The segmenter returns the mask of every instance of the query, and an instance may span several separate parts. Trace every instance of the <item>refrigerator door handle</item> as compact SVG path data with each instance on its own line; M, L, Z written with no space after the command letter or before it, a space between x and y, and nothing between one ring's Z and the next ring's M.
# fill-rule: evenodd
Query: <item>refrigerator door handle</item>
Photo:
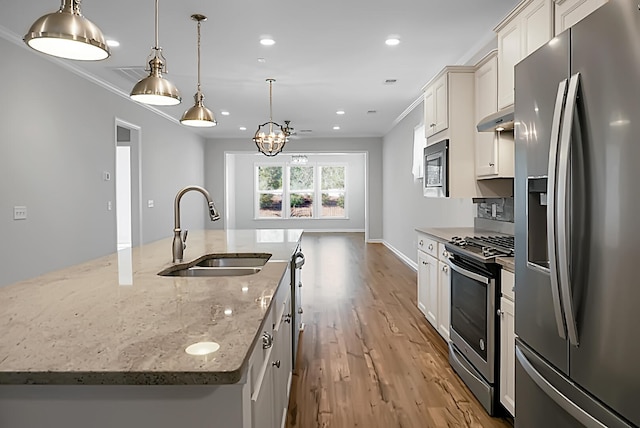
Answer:
M518 360L524 370L534 383L550 398L559 406L587 428L607 428L607 427L573 402L544 378L544 376L537 371L522 352L518 346L516 346L515 353Z
M561 294L567 329L570 343L574 346L579 346L578 334L569 272L568 226L570 222L568 209L570 149L574 117L576 112L577 98L581 74L577 73L571 76L568 89L566 106L563 119L562 132L559 148L558 159L557 206L557 248L558 270Z
M549 259L550 277L551 288L554 312L559 335L562 339L566 339L565 326L560 298L560 290L558 278L556 242L556 173L558 165L558 150L560 133L561 119L567 88L568 79L564 79L558 85L551 130L550 150L548 167L547 186L547 198L548 202L547 211L547 242Z

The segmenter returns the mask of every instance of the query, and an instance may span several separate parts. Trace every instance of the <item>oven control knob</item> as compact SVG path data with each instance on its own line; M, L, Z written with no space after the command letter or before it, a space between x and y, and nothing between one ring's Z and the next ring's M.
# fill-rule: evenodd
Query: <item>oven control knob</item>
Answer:
M485 343L483 339L480 339L479 345L480 343L480 348L483 352L485 349Z

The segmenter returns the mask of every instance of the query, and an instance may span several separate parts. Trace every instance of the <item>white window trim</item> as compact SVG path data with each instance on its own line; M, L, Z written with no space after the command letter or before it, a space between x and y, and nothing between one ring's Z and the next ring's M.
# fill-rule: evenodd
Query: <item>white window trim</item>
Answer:
M315 220L349 220L348 193L348 163L342 162L310 162L306 165L294 164L290 162L255 162L253 170L254 178L254 220L259 221L271 221L294 220L308 221ZM290 169L293 166L306 166L314 168L314 189L312 190L314 194L313 217L290 217L290 196L291 192L289 183ZM321 167L335 167L333 166L343 167L345 171L344 184L344 191L345 199L344 204L345 216L341 217L327 216L322 216L322 208ZM283 169L282 175L283 179L281 217L259 217L259 202L261 193L271 193L277 194L281 193L277 191L271 192L259 191L259 175L257 172L259 167L279 167ZM305 192L303 191L294 191L294 193Z

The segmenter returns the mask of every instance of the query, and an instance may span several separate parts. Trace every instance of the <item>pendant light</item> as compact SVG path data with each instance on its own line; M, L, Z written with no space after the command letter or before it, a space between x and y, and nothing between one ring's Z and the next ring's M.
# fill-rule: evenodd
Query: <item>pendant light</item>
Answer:
M201 22L207 20L206 16L199 14L193 14L190 19L197 21L197 91L194 97L195 101L195 105L187 110L183 115L180 122L185 125L195 127L212 127L218 125L211 110L205 107L203 102L204 96L201 91L201 64L200 57L201 35Z
M35 21L23 39L31 48L49 55L68 59L89 61L102 60L110 56L110 51L100 29L81 14L80 7L81 0L62 0L60 8L57 12L46 14Z
M155 44L148 59L149 69L150 74L138 82L134 87L130 95L133 100L141 103L155 105L178 105L181 101L181 97L177 87L167 80L162 77L162 72L166 73L166 61L159 46L158 27L159 16L158 9L158 0L155 0Z
M283 127L272 120L272 84L276 79L266 79L269 83L270 120L267 122L259 126L253 139L258 149L258 151L269 157L273 157L282 151L287 140L287 132ZM268 133L266 133L261 129L266 127L268 124ZM281 129L277 134L274 131L274 127Z

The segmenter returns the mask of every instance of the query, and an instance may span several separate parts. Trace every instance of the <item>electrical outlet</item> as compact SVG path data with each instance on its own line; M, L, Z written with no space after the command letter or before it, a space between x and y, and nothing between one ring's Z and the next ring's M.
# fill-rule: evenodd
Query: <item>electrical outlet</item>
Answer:
M497 207L495 203L491 204L491 214L492 218L496 218L497 216Z
M27 218L27 207L25 206L14 206L14 220L26 220Z
M154 206L154 200L148 200L148 208L153 208Z
M108 201L107 206L107 210L110 211L112 210L112 201Z

